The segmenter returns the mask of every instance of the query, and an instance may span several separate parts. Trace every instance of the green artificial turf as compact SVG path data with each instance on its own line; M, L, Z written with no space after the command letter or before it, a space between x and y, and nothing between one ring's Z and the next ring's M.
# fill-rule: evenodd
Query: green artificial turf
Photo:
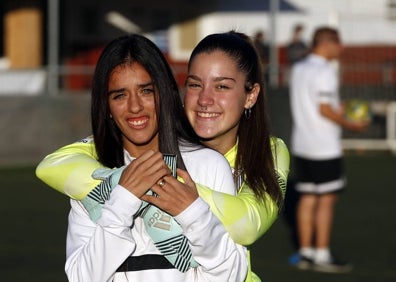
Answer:
M377 154L366 153L364 154L346 154L346 167L348 178L348 188L341 196L336 211L332 245L336 253L343 258L350 260L356 266L350 274L325 274L296 270L287 264L287 258L294 252L289 235L289 229L282 215L269 231L251 247L252 260L254 271L261 277L262 281L283 282L318 282L336 281L341 282L387 282L396 281L396 225L395 221L396 175L396 157L386 153ZM2 281L34 281L48 282L67 281L64 271L65 253L65 241L69 203L66 197L51 189L37 179L34 174L34 167L0 169L0 186L2 190L2 202L0 206L1 223L0 242L0 271Z
M287 259L294 251L293 245L290 238L290 228L282 216L266 234L251 247L253 269L264 281L321 282L333 281L342 282L387 282L396 281L396 223L395 219L396 177L396 157L386 153L350 153L346 155L345 165L347 174L347 189L340 196L336 209L332 238L332 247L338 256L349 261L354 265L354 269L349 274L326 274L307 271L300 271L288 265Z

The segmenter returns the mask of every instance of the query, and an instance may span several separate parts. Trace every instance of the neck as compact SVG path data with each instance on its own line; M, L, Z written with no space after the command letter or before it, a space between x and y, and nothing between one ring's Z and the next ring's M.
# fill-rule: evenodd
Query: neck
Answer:
M202 143L206 146L210 148L215 150L223 155L225 155L236 143L236 136L235 139L229 140L209 139L211 140L201 140Z
M150 150L152 150L156 152L159 151L159 145L158 138L156 138L145 144L133 144L126 142L124 142L124 147L132 157L137 158L141 156L144 153Z
M318 48L319 49L315 49L312 53L316 55L324 58L328 61L331 61L332 59L326 51Z

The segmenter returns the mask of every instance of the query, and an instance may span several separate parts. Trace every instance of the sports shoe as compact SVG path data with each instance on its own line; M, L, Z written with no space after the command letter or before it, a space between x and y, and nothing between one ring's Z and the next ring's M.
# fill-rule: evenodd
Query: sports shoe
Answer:
M288 264L294 266L298 264L301 258L299 253L297 252L288 257Z
M345 273L350 272L353 268L352 264L350 264L346 262L337 260L336 258L332 257L331 261L329 262L322 262L318 263L318 262L313 263L312 268L312 270L319 272L330 273Z
M300 256L300 257L299 261L295 264L296 268L302 270L311 270L313 266L313 260L309 258L304 256Z

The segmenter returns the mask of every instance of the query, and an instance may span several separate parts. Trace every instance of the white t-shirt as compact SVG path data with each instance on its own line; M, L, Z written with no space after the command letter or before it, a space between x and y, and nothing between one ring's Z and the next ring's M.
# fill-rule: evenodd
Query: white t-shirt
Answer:
M233 242L222 224L213 214L205 202L200 197L185 210L174 219L182 226L183 233L188 239L193 256L200 266L183 273L176 269L153 269L125 272L114 272L129 256L137 256L149 254L160 254L146 231L141 217L134 217L141 205L141 200L118 184L111 193L110 199L104 204L101 217L96 224L90 220L87 212L79 201L71 200L72 208L69 217L69 223L67 239L67 251L66 272L70 281L98 282L103 281L170 281L174 282L185 281L244 281L247 271L247 259L246 248ZM222 155L210 149L182 150L183 160L189 173L194 181L216 190L231 194L236 194L229 164ZM132 161L126 154L127 163Z
M336 68L331 63L321 56L311 54L308 57L294 65L291 72L290 91L290 99L293 122L291 141L291 151L296 156L316 160L322 160L335 158L342 156L341 137L341 127L320 113L320 103L330 104L334 108L338 108L340 104L338 91L339 85L339 81Z

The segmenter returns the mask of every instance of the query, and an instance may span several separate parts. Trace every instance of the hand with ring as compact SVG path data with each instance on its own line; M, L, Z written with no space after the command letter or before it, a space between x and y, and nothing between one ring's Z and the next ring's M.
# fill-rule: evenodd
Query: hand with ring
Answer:
M165 184L165 182L162 182L165 176L170 176L171 172L169 168L163 160L163 156L160 152L156 152L149 150L131 162L125 169L122 174L120 179L119 184L139 198L147 192L152 186L156 184L160 185L159 183Z
M157 184L162 187L166 184L165 180L162 178Z
M151 189L155 195L148 195L146 194L141 197L141 199L154 205L173 216L180 214L182 212L189 206L199 197L195 184L188 173L189 172L177 168L177 175L183 179L184 183L180 181L172 176L166 176L156 183Z

